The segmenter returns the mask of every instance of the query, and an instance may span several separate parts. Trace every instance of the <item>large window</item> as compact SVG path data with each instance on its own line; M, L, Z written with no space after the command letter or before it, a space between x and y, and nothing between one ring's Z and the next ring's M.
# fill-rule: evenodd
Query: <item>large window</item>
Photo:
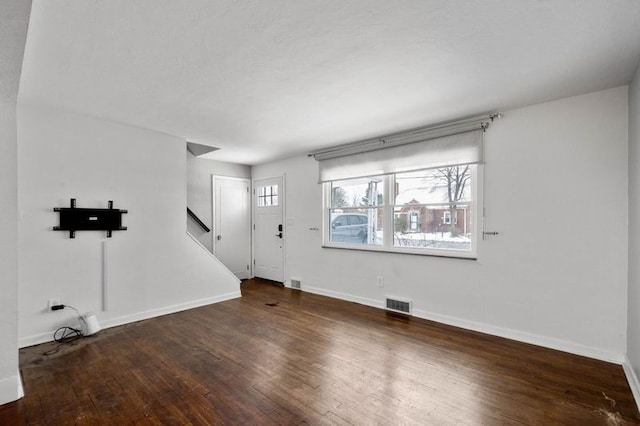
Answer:
M325 194L325 227L324 246L371 250L472 258L476 257L478 191L477 164L441 167L404 173L396 173L378 176L331 181L324 184Z
M413 254L476 258L478 238L480 231L481 194L482 170L484 159L484 133L497 114L492 114L438 124L324 149L311 154L319 163L319 182L323 184L323 246L329 247Z

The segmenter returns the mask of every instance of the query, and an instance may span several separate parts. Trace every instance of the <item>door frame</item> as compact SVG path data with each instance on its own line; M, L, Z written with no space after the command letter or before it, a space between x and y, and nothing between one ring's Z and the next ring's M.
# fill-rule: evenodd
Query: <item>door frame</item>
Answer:
M248 216L249 236L251 248L248 261L249 263L249 278L253 278L254 267L253 248L253 238L252 223L253 219L252 190L252 179L247 177L245 178L241 177L211 174L211 194L212 222L211 242L212 242L213 255L219 259L218 254L218 249L216 243L216 236L218 232L218 223L217 225L218 216L216 210L216 179L233 180L246 182L248 183L249 191L248 197L250 198L248 205L250 210Z
M270 175L265 177L255 178L251 178L251 196L252 222L251 226L252 240L251 255L252 253L251 265L252 277L255 277L254 273L255 269L255 234L256 212L257 209L256 204L256 182L264 180L281 178L282 184L282 188L278 195L282 208L282 222L284 234L284 238L282 240L282 257L283 285L286 285L287 280L286 279L287 274L286 265L286 243L288 232L285 219L286 217L286 173L279 175Z

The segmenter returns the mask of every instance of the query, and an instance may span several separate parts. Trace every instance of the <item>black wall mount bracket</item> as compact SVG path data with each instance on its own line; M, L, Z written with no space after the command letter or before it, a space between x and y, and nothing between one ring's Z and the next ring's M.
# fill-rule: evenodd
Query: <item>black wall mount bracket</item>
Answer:
M61 231L69 231L69 238L75 238L75 231L107 231L107 238L111 238L112 231L127 230L127 226L122 226L122 214L127 213L127 210L113 208L113 201L108 201L108 209L84 208L76 208L76 199L72 198L70 201L70 207L57 207L52 210L60 213L59 218L60 226L54 226L52 230Z

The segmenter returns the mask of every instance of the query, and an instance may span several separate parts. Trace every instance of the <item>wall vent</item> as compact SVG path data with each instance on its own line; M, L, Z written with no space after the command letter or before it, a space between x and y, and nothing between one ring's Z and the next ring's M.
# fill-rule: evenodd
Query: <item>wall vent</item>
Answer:
M291 279L291 288L296 289L301 289L301 281L296 279Z
M405 300L393 297L386 297L386 310L401 313L407 314L411 315L412 306L412 302L409 300Z

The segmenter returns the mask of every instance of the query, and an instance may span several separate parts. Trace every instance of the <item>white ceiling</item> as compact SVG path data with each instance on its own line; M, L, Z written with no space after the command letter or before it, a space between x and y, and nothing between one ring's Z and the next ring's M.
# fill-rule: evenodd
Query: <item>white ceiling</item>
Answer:
M255 164L341 143L492 110L510 108L627 84L640 58L640 1L634 0L455 0L217 0L121 0L99 1L73 0L34 0L22 73L19 102L44 104L176 135L195 142L220 147L210 158L247 164Z

